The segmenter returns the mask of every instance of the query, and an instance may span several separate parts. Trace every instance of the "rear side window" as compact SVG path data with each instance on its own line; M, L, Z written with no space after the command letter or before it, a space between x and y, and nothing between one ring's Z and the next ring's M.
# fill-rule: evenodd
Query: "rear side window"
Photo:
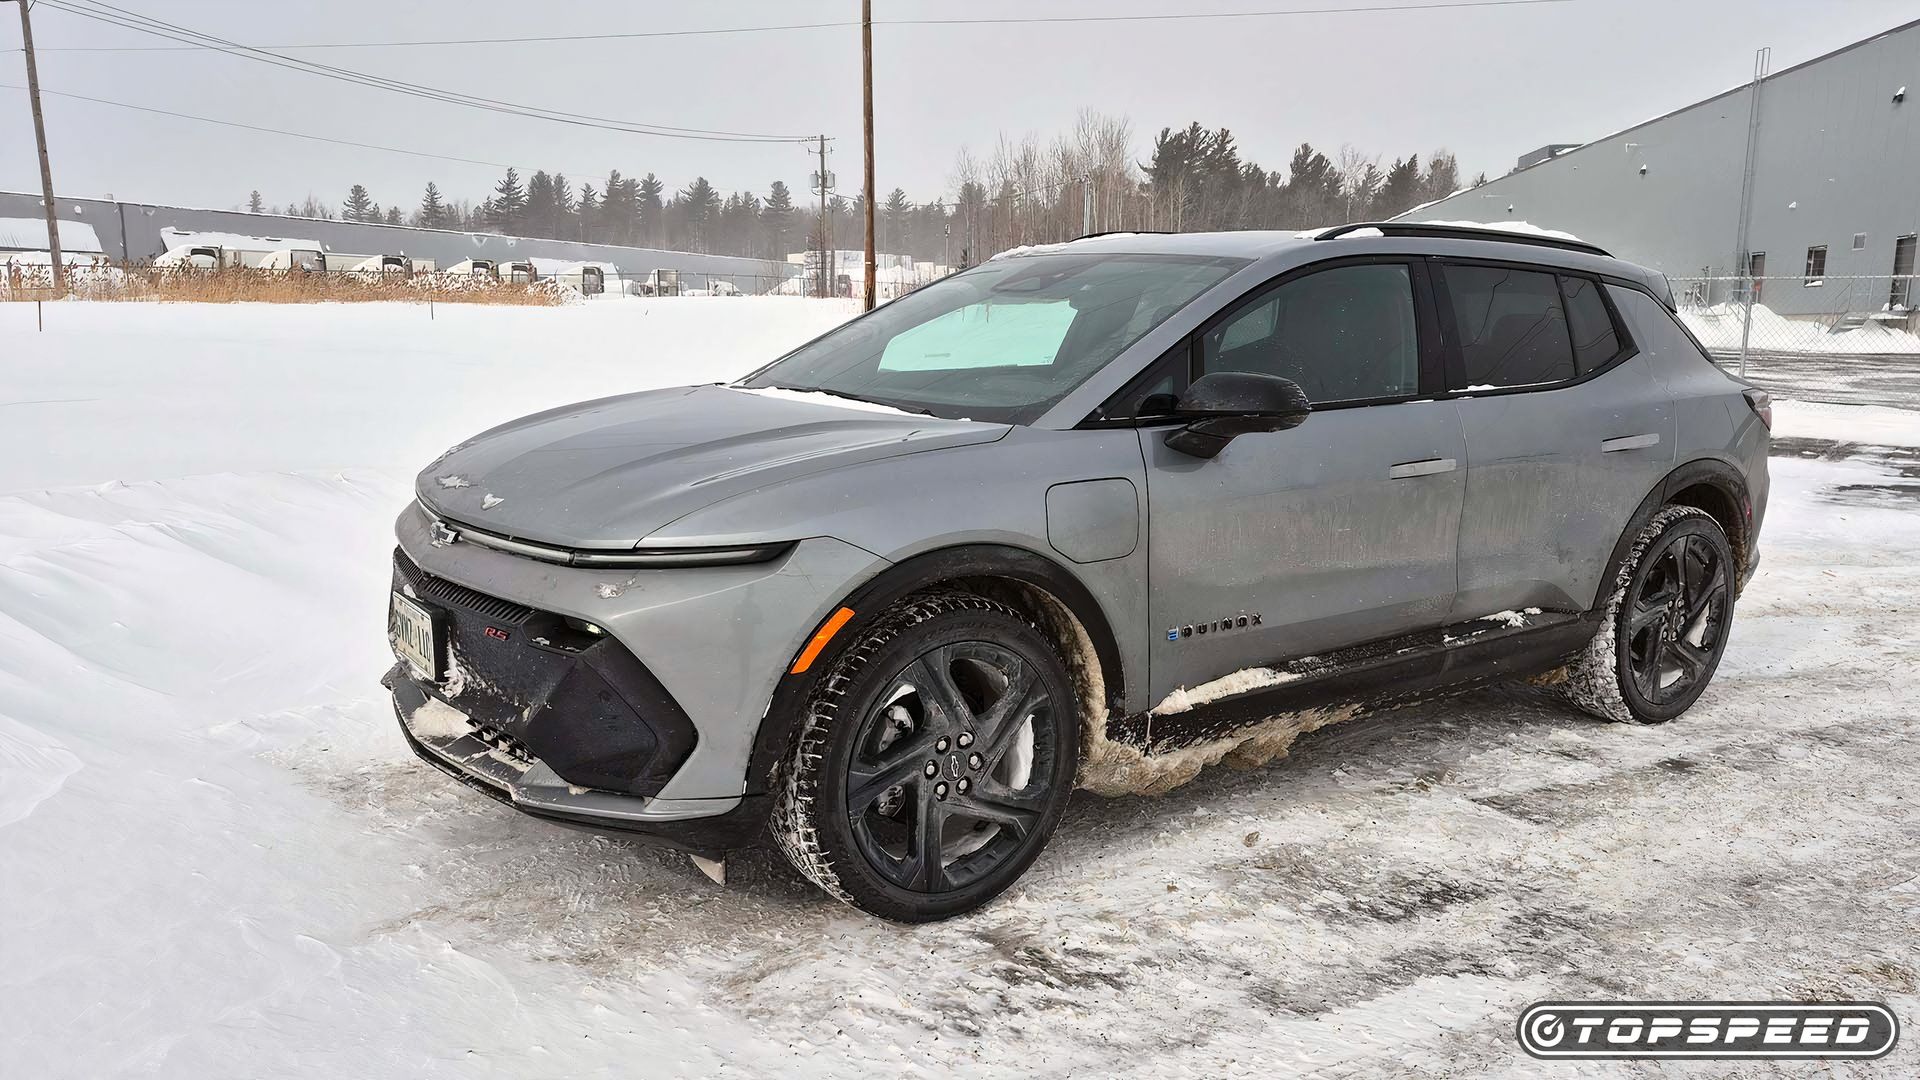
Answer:
M1561 277L1561 281L1578 374L1584 376L1605 365L1620 351L1620 338L1596 281L1575 277Z
M1464 369L1464 389L1501 388L1569 381L1577 375L1569 322L1555 275L1500 267L1448 265L1444 271Z

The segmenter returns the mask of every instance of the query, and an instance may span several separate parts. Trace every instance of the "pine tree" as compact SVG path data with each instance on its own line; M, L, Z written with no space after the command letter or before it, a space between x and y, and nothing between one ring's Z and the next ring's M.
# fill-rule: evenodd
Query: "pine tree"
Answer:
M552 237L556 235L558 213L552 177L543 170L537 170L529 179L526 190L526 203L524 217L524 231L527 236Z
M570 184L563 173L555 173L553 179L555 214L554 238L570 239L577 235L576 207L574 195Z
M1405 211L1422 202L1422 183L1418 156L1414 155L1406 159L1395 159L1374 197L1369 215L1373 220L1385 220Z
M664 184L650 171L633 190L633 203L639 243L649 246L660 246L664 241L666 234L663 201Z
M788 237L794 226L795 210L790 191L782 181L774 180L771 185L760 218L762 226L769 241L771 258L783 259L788 250Z
M449 224L447 210L437 185L430 181L426 186L419 211L419 225L428 228L444 228Z
M601 211L598 194L591 184L584 184L579 195L577 212L578 228L577 239L586 242L596 242L598 222Z
M888 196L882 212L883 229L879 247L891 253L901 253L907 245L906 225L912 207L903 189L895 188Z
M259 214L266 212L266 208L261 194L257 189L251 191L248 206L248 213Z
M405 224L402 212L397 205L387 208L384 221L387 225L398 226Z
M526 194L516 170L510 167L503 179L495 185L489 218L490 223L507 234L516 234L523 228L526 205Z
M353 184L342 206L342 215L344 220L357 222L370 220L374 209L374 204L366 188L359 184Z
M688 238L696 251L707 251L713 226L720 208L721 198L704 176L696 177L695 181L680 193L679 198L682 205L682 219L687 230Z
M1421 186L1421 202L1430 202L1447 197L1461 188L1457 162L1452 154L1443 149L1435 151L1431 156Z

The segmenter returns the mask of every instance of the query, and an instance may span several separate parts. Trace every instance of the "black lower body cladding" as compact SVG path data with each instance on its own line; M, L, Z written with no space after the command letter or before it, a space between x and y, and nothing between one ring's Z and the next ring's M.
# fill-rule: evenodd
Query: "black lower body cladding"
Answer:
M446 700L477 725L498 734L508 753L518 751L539 759L570 784L647 797L656 796L692 751L697 735L690 719L651 672L616 639L578 622L486 595L426 573L396 549L393 588L440 612L447 667L439 684L421 681L403 664L390 671L386 681L399 698L403 681L421 693Z

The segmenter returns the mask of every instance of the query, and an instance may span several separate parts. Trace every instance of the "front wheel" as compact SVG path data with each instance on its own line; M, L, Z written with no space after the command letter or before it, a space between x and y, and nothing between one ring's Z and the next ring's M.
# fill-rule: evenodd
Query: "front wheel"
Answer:
M1035 860L1063 812L1078 764L1079 711L1062 663L1048 640L1013 608L972 594L940 593L905 599L844 653L824 676L808 704L771 823L776 841L797 869L825 891L876 916L904 922L932 921L975 909L1008 887Z
M1607 605L1601 629L1569 670L1568 695L1577 706L1603 719L1655 724L1674 718L1691 706L1706 688L1724 652L1733 612L1735 570L1730 544L1718 523L1702 509L1672 505L1661 510L1639 533L1618 570L1616 588Z

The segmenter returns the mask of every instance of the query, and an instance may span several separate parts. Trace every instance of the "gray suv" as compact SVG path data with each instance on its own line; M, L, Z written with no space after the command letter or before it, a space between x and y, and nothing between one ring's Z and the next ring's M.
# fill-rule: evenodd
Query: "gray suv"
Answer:
M801 872L832 895L890 920L931 920L974 909L1010 885L1037 857L1077 785L1102 794L1161 792L1219 760L1258 764L1322 724L1491 681L1530 678L1605 719L1658 723L1680 714L1705 690L1725 647L1737 592L1753 571L1767 487L1768 399L1715 367L1676 317L1664 278L1572 240L1389 222L1304 234L1107 235L1005 255L878 308L736 382L615 396L527 416L455 446L425 470L398 524L389 633L399 661L387 677L406 739L421 758L486 794L543 819L658 836L723 880L725 853L770 832Z

